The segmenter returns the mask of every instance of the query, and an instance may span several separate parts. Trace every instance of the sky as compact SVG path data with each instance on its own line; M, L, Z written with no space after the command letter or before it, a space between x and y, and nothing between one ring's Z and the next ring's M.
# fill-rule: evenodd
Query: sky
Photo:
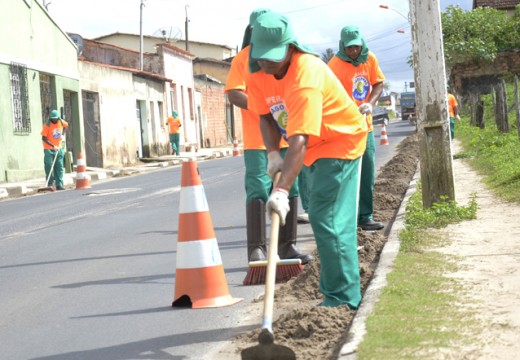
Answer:
M367 41L368 47L377 57L391 91L401 92L408 88L410 81L414 81L413 71L406 62L411 53L411 39L410 26L407 20L409 0L306 0L292 1L270 0L73 0L37 0L47 6L48 11L53 19L64 31L78 34L85 38L91 39L116 32L139 34L142 28L143 35L159 35L161 29L165 29L174 37L185 38L185 23L188 18L188 39L194 41L213 43L240 48L245 27L248 23L250 13L257 8L266 8L286 15L291 21L299 43L310 46L319 53L324 53L328 47L337 52L340 32L345 25L357 25ZM456 5L467 11L471 10L473 0L440 0L441 12L449 5ZM179 42L177 46L184 48L184 42ZM389 9L379 8L382 4L387 5Z

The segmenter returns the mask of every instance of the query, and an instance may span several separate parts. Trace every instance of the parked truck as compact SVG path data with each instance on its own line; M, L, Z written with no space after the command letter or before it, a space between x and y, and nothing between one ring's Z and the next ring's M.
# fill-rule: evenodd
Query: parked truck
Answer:
M402 120L408 120L411 122L416 122L416 103L415 92L403 92L400 94L401 100L400 98L401 116Z

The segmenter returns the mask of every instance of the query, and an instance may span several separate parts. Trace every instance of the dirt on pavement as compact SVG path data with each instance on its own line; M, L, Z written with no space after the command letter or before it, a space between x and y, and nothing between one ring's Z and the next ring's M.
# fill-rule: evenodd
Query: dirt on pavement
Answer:
M466 205L475 193L478 206L477 219L454 224L435 232L446 236L449 245L433 250L444 252L459 259L458 271L444 275L460 280L464 287L458 306L464 307L477 314L477 330L471 332L471 338L467 338L449 348L439 349L431 359L516 359L520 351L520 284L520 205L499 201L480 181L480 177L461 159L454 159L453 164L455 182L456 200L459 205ZM298 360L336 360L344 343L355 312L345 307L329 308L315 306L323 300L319 290L319 257L315 252L316 261L306 266L300 275L287 283L278 285L275 296L275 321L273 327L276 344L287 346L293 350ZM376 181L374 205L374 219L388 223L392 223L411 180L417 168L419 153L418 138L414 135L402 141L398 148L398 154L382 168ZM358 231L359 259L363 291L365 291L373 275L381 251L387 240L389 229L388 225L384 232L368 232ZM258 344L258 329L238 336L231 341L232 345L219 353L227 359L240 359L240 351ZM263 302L262 298L256 300L257 312L261 314ZM461 149L456 140L453 144L453 154L461 153Z
M273 331L275 335L275 344L287 346L293 350L299 360L319 360L335 359L345 341L349 326L356 312L348 309L347 305L334 308L315 306L323 300L319 288L319 255L314 251L315 261L305 266L299 276L284 284L278 285L275 294L275 321L273 325ZM402 141L398 146L396 156L380 169L376 182L374 196L374 219L389 224L393 221L410 182L416 170L419 156L417 139L415 135ZM389 225L384 231L365 232L358 229L359 260L362 291L366 289L375 269L379 255L387 239ZM258 345L258 329L238 336L232 340L233 349L222 350L229 354L229 359L240 359L240 350ZM263 298L256 299L259 315L262 310Z

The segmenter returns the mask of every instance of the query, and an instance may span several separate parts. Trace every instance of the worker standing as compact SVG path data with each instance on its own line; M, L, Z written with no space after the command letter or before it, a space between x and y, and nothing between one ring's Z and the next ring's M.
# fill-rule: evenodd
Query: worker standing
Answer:
M260 129L260 119L258 114L248 109L248 89L247 82L251 32L256 19L261 15L269 11L268 9L257 9L250 14L250 20L244 34L242 49L232 61L225 90L231 103L241 109L244 147L245 175L246 206L247 248L248 261L266 260L266 230L265 205L273 185L269 174L274 175L273 169L277 169L282 162L282 158L288 145L283 139L281 142L282 154L275 152L267 154ZM279 234L278 254L281 259L290 259L299 258L304 265L313 259L311 255L301 253L296 247L297 237L297 222L298 188L296 183L290 189L289 198L294 210L288 216L288 220L285 225L280 227Z
M361 180L359 198L358 226L367 231L380 230L384 228L384 224L373 220L373 198L376 172L375 163L375 140L372 121L372 111L383 91L384 76L379 66L377 58L368 48L365 40L356 26L346 26L341 30L338 53L327 63L341 82L347 92L359 107L359 111L366 116L368 131L367 145L362 159Z
M172 150L172 155L180 155L180 132L181 122L178 113L174 110L171 116L167 119L166 123L169 127L169 138Z
M61 118L58 110L52 110L48 120L44 123L41 134L44 151L44 165L46 177L48 180L47 186L51 186L55 181L56 190L65 190L63 181L64 167L63 162L64 154L62 141L64 136L64 129L68 127L68 122L62 119Z
M269 213L276 212L284 224L288 212L294 211L288 199L289 191L301 170L303 164L310 167L309 218L316 240L320 261L320 290L324 296L321 306L337 306L346 304L353 309L357 309L361 300L359 266L358 262L356 222L360 159L365 149L367 132L366 122L356 106L329 68L309 49L299 44L287 17L273 12L268 12L257 18L252 36L249 65L252 73L248 82L249 107L256 113L260 114L262 135L268 152L279 152L279 137L286 137L289 145L284 161L280 164L281 176L266 205Z
M458 108L458 103L455 97L450 91L449 86L448 88L448 92L447 96L448 100L448 109L450 121L450 130L451 140L455 139L454 138L455 119L460 120L460 118Z

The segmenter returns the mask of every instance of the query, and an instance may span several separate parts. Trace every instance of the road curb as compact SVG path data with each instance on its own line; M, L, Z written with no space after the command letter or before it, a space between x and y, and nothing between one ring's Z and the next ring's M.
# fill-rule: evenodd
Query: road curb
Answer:
M379 261L373 277L370 282L366 290L361 304L355 315L347 335L347 341L343 346L337 359L340 360L351 360L356 359L357 348L363 339L366 333L366 321L368 317L372 312L382 291L387 286L387 276L392 269L393 263L399 251L400 246L399 237L399 233L404 227L404 220L406 207L409 199L416 191L417 183L420 173L418 168L411 181L392 224L388 238L380 255Z
M219 158L227 157L232 155L232 149L217 149L208 154L195 154L192 156L179 156L172 159L165 157L148 159L149 162L140 166L117 169L107 169L87 167L86 175L92 182L96 182L102 180L112 177L128 176L138 174L150 169L159 168L163 168L181 165L184 161L195 158L197 161L201 161ZM0 186L0 200L11 198L17 198L35 194L39 189L44 187L45 180L32 179L24 182L30 184L18 183L14 185L6 185ZM65 174L64 179L64 186L74 185L76 180L76 172Z

